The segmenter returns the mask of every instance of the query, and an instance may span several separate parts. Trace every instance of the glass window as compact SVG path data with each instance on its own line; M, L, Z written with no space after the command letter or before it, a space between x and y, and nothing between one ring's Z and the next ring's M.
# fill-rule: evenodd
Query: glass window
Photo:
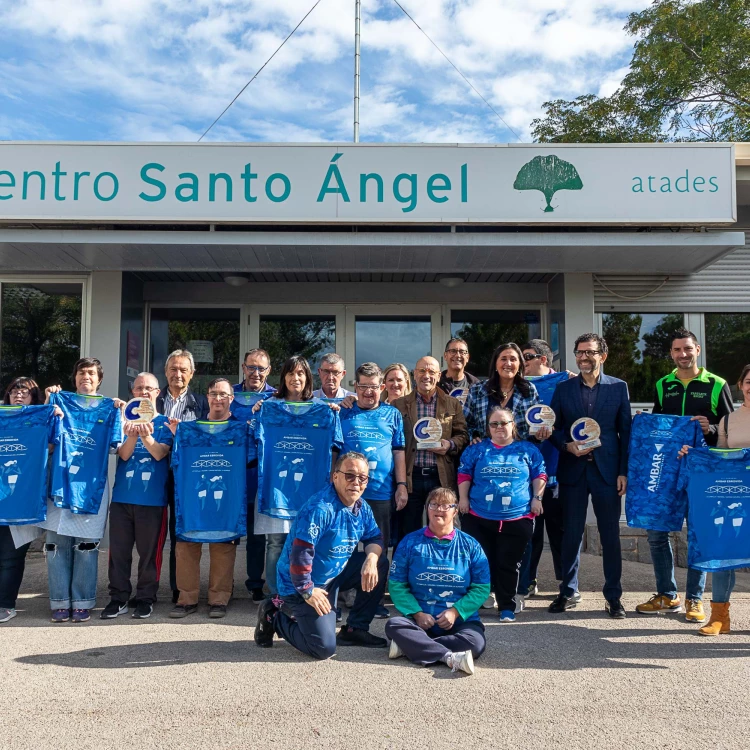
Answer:
M748 343L750 339L750 313L705 313L706 354L706 366L709 371L724 378L730 386L735 401L742 401L742 397L736 386L736 382L740 375L743 368L750 360L750 355L748 351Z
M150 360L152 372L157 376L162 387L166 385L165 364L167 356L176 349L188 349L193 355L197 369L189 386L196 392L205 394L207 385L215 377L227 377L232 383L237 382L240 357L240 311L236 308L153 308L151 312Z
M521 347L531 338L537 338L541 336L540 314L538 310L451 310L451 335L461 337L467 342L470 355L470 361L466 369L472 374L483 379L487 378L492 354L495 348L502 343L515 342Z
M376 362L383 369L394 362L404 364L411 372L420 358L431 353L431 320L429 316L392 317L358 316L356 320L355 340L356 344L356 367L365 362Z
M259 346L268 352L271 360L272 371L268 378L268 382L278 388L280 374L283 364L290 356L300 355L306 358L313 372L315 389L320 387L317 371L319 363L323 355L335 351L336 335L335 316L260 316Z
M607 342L609 353L603 370L608 374L628 382L631 403L652 403L656 381L673 370L674 365L669 355L672 332L684 325L683 313L658 314L620 313L603 313L602 318L602 334Z
M71 389L70 378L75 361L80 357L82 305L82 285L77 283L51 283L29 284L3 283L0 304L1 325L0 336L0 357L3 387L16 376L31 376L43 388L58 384L65 389Z

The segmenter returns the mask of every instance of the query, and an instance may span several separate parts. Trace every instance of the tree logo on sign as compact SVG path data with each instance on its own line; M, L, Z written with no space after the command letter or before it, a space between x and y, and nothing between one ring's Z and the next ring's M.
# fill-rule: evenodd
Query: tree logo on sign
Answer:
M546 201L544 212L553 212L555 208L551 207L551 199L558 190L580 190L584 187L582 181L575 167L570 163L561 159L555 155L536 156L519 170L513 186L517 190L538 190L544 194Z

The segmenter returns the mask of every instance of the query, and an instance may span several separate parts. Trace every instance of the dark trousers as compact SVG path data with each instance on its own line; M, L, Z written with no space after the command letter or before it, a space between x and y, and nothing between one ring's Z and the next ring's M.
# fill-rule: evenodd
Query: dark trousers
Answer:
M559 593L570 597L578 588L578 575L581 545L585 527L589 494L591 498L601 542L604 578L603 594L607 600L620 598L622 594L621 579L622 568L619 521L621 513L621 502L616 486L607 484L593 461L587 463L582 477L576 485L560 484L560 497L563 509L564 529L561 558L563 576Z
M535 519L534 531L531 542L527 547L522 561L518 589L519 594L526 595L531 583L537 581L538 567L544 549L545 528L547 532L556 580L560 581L562 577L561 566L561 554L563 530L562 507L559 497L553 497L553 488L546 487L543 497L543 513Z
M150 603L155 602L159 584L162 559L162 553L167 531L167 508L123 503L112 503L110 507L110 544L108 569L110 598L123 604L129 600L132 592L131 575L133 549L134 545L139 555L136 591L136 599Z
M264 581L263 576L265 564L266 550L266 539L264 535L255 536L254 531L254 503L249 503L247 511L246 567L247 573L247 579L245 583L247 590L251 592L256 589L262 589L264 585Z
M409 494L406 506L395 513L396 519L397 536L394 542L394 550L407 534L420 529L424 526L423 517L426 499L431 490L441 485L437 469L424 469L414 466L412 476L412 490Z
M0 525L0 609L15 609L17 598L24 573L26 556L30 542L16 549L9 526Z
M480 621L464 622L459 619L451 630L445 631L436 626L427 631L422 630L412 619L400 616L392 618L386 623L385 630L386 637L396 642L410 661L423 666L443 661L447 654L470 650L474 659L479 658L485 649L486 643L484 633L484 627Z
M381 555L378 562L378 583L372 591L364 592L361 587L361 569L366 556L364 552L355 551L344 569L328 588L332 609L327 615L321 616L297 594L285 598L283 609L275 616L275 629L277 634L303 653L317 659L326 659L334 655L336 650L336 616L335 609L338 591L356 588L357 593L354 605L349 613L347 625L356 628L368 630L385 589L388 561L386 554ZM290 617L286 611L290 611L294 618Z
M392 500L382 501L377 501L365 500L371 509L376 523L383 536L384 544L384 554L387 555L387 551L390 545L392 509Z
M480 544L489 562L492 585L496 595L498 610L515 610L515 596L517 592L520 566L525 550L532 537L534 525L533 519L525 518L501 522L482 518L466 513L462 519L462 529L476 539Z

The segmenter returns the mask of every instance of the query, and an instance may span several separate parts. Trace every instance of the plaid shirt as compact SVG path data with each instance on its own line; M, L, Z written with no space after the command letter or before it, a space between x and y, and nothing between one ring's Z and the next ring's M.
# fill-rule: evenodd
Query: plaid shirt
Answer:
M490 401L484 383L476 383L471 388L464 407L464 413L470 438L477 436L481 438L486 437L486 426ZM525 413L532 405L542 404L534 384L529 382L530 390L529 396L524 398L517 389L514 389L507 407L513 414L519 440L527 440L529 436L529 426L525 419Z
M437 396L437 392L435 391L430 401L425 401L421 395L417 392L416 397L416 404L417 420L427 417L431 417L435 418L436 414ZM416 450L415 466L426 468L437 468L437 459L435 454L428 450Z

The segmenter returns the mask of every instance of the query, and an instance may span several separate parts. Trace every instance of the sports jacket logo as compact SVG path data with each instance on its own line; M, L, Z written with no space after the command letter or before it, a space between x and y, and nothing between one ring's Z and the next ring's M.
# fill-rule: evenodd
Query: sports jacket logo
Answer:
M303 441L285 440L281 440L274 445L274 448L280 450L289 450L312 451L314 450L312 444Z
M421 581L434 582L463 583L465 579L461 576L457 574L424 572L417 575L416 580Z
M225 459L220 459L205 459L196 461L191 464L191 468L231 468L232 463Z

